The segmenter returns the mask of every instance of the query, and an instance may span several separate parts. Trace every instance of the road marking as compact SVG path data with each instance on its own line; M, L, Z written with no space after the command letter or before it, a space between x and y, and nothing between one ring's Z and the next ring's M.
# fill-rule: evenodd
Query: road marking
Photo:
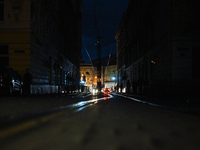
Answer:
M147 104L158 107L162 107L160 105L149 102L141 100L131 97L119 94L115 93L115 95L119 96L130 99L134 101L142 103Z
M76 110L77 109L84 106L81 106L79 107L68 110L56 113L46 116L34 119L29 121L25 121L25 122L20 124L13 127L10 127L7 129L0 131L0 139L2 139L15 134L18 133L19 133L26 130L32 128L30 127L34 127L49 121L59 116L61 116L65 114L69 113ZM85 106L88 105L90 104L86 104Z
M0 139L4 139L5 138L21 132L29 129L33 127L35 127L47 122L55 118L66 114L72 112L76 112L82 110L81 108L84 107L92 105L97 103L97 101L111 99L109 98L113 98L112 94L111 96L110 94L109 97L105 97L97 99L90 100L86 101L83 101L73 104L67 106L62 108L62 109L58 109L58 111L60 110L60 112L55 113L51 114L41 117L20 123L21 124L12 127L8 127L8 128L1 131L0 132ZM67 108L72 108L64 111L63 110Z

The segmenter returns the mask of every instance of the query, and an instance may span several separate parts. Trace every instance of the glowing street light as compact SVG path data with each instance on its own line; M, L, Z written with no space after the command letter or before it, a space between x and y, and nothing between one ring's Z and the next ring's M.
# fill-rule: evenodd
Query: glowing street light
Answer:
M116 78L115 76L112 76L112 77L113 82Z

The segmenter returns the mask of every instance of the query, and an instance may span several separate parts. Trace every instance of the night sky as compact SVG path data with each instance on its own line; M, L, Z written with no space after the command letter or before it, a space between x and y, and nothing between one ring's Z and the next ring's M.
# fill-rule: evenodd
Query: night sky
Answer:
M97 58L97 47L95 43L98 39L94 37L98 35L96 30L97 28L100 37L102 37L101 42L102 57L107 56L111 53L112 54L116 54L116 44L115 35L118 28L119 23L123 13L126 11L129 1L130 0L83 0L82 19L82 58L86 63L90 62L90 60L87 54L86 50L86 48L92 60ZM95 21L95 11L96 13L96 24ZM96 5L96 10L95 8Z

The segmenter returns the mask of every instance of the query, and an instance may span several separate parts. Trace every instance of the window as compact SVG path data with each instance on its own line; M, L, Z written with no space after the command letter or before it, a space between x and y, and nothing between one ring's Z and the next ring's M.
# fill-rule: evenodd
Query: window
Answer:
M7 65L8 67L9 63L8 50L8 45L0 45L0 64L3 65Z
M86 71L86 74L89 75L90 75L89 71Z
M4 19L4 0L0 0L0 21L3 21Z
M3 55L8 55L8 45L0 45L0 56Z
M1 57L0 55L0 64L3 65L9 66L9 57Z

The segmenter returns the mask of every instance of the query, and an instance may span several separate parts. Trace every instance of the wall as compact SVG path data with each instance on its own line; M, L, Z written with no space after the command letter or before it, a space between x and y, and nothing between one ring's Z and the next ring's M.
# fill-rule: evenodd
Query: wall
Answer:
M123 15L115 37L117 41L117 61L119 78L118 83L123 83L126 87L126 81L131 79L133 88L135 83L135 85L143 90L141 94L148 94L156 96L162 95L169 96L178 96L183 95L186 93L191 93L185 95L193 95L195 92L190 91L197 91L194 86L200 89L198 85L199 81L199 78L194 78L194 74L199 75L194 71L199 69L196 64L199 64L198 56L194 57L195 54L200 56L200 53L195 52L195 49L199 49L200 45L200 28L197 28L200 24L198 16L200 9L196 6L199 4L194 1L165 0L161 1L154 0L150 1L142 0L144 1L130 1L127 11ZM149 88L145 93L145 86ZM141 82L142 86L137 85Z

